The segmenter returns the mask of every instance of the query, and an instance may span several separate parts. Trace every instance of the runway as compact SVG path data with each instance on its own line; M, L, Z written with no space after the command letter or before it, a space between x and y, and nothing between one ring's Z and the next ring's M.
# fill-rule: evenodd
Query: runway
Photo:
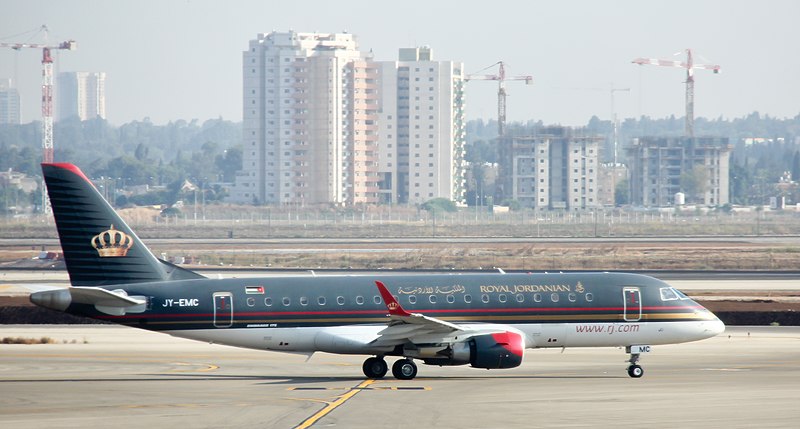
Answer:
M641 380L626 376L624 349L527 350L523 365L517 369L485 371L463 367L442 368L420 365L420 376L413 381L382 380L366 383L361 374L362 357L316 354L306 363L306 357L210 345L128 328L109 326L1 326L0 337L52 337L58 344L30 345L0 345L0 426L16 428L107 428L178 427L183 428L293 428L297 427L388 428L633 427L745 427L776 428L797 427L800 413L800 328L732 328L722 336L695 343L657 347L642 359L646 374Z

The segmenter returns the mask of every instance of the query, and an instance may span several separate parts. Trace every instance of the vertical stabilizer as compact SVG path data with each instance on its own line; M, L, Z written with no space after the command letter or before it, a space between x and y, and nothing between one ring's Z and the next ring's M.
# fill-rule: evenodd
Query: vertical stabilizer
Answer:
M95 286L199 278L203 276L157 259L113 209L79 168L72 164L62 163L46 163L42 168L68 272L73 286Z

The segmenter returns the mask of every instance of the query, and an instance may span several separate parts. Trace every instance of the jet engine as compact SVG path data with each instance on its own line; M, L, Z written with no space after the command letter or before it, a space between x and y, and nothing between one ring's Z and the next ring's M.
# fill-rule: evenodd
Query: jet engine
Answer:
M474 368L497 369L514 368L521 364L524 352L524 340L520 334L512 332L501 332L497 333L474 336L463 342L456 343L438 353L437 357L423 359L424 364L445 366L470 364Z

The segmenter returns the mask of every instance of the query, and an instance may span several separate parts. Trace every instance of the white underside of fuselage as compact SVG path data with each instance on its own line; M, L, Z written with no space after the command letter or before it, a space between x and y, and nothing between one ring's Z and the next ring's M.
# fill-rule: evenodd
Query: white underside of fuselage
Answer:
M513 330L524 334L526 348L571 347L615 347L635 345L656 345L689 342L710 338L724 331L724 325L718 320L700 321L658 322L589 323L525 324L503 325L475 324L462 326L478 330ZM387 325L350 325L327 327L208 329L164 331L173 336L206 342L253 349L300 353L326 352L344 354L381 354L391 352L392 347L376 348L369 345Z

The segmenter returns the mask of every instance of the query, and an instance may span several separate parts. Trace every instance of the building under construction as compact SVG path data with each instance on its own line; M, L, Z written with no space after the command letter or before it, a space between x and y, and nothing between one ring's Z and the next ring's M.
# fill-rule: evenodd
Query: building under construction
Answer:
M576 130L564 127L549 127L538 130L535 136L507 136L500 139L498 190L500 201L516 200L522 207L540 209L558 209L574 211L600 207L598 196L598 156L600 144L605 138L597 136L583 136Z
M727 138L717 137L643 137L633 140L631 145L626 148L630 177L631 204L645 207L667 207L681 204L680 199L675 196L680 192L686 199L686 203L708 206L721 206L729 203L729 160L732 147Z

